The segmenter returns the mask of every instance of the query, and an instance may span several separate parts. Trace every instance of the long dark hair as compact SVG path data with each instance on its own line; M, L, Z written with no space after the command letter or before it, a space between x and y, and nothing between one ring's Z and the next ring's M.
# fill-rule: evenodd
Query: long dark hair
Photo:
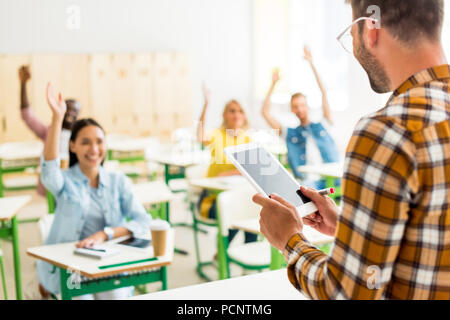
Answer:
M104 132L104 130L99 123L94 120L94 119L89 118L87 119L82 119L78 120L74 123L72 127L70 141L75 142L75 141L80 130L85 127L91 125L95 126L99 128ZM78 163L78 159L76 155L70 151L70 146L69 149L69 167L71 167L76 164ZM103 160L102 163L103 165Z

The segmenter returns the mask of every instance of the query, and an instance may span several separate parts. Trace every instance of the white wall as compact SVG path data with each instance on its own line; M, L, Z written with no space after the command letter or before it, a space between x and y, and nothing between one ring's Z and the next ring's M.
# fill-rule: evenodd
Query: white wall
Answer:
M225 102L233 98L240 100L245 107L249 105L252 89L252 0L66 0L0 0L0 53L60 53L166 51L177 51L190 52L193 58L194 82L194 105L198 107L194 114L198 116L202 104L201 81L205 80L212 91L211 108L208 117L211 125L218 125ZM69 30L66 26L69 15L66 11L70 5L77 5L81 10L80 30Z

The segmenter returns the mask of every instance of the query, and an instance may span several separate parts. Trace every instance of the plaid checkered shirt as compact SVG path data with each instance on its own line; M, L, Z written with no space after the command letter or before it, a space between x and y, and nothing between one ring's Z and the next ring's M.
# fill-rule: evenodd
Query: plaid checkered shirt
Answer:
M288 263L288 279L303 294L314 299L450 299L450 88L450 65L442 65L422 71L412 76L395 91L384 108L377 112L360 120L356 127L347 149L342 187L343 197L333 246L329 256L316 248L301 234L292 236L283 252Z

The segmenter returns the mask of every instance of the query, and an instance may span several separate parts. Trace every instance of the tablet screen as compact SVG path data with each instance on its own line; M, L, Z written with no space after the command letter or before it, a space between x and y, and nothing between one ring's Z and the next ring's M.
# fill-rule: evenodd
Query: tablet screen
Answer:
M259 147L252 149L236 152L231 154L244 169L259 186L268 195L275 193L279 195L296 207L297 207L309 201L303 202L297 192L300 186L288 172L283 168L281 163L268 153L264 148Z

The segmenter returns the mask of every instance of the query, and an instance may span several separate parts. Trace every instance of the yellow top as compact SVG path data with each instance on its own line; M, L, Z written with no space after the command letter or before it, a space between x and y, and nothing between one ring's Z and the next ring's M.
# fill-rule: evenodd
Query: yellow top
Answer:
M250 143L251 141L250 137L243 131L240 131L238 135L234 136L227 134L226 129L222 128L221 129L217 129L212 132L211 138L207 144L210 145L211 153L211 163L208 172L207 177L215 177L224 172L236 170L235 166L230 162L226 156L223 151L224 148L238 145L243 144Z

